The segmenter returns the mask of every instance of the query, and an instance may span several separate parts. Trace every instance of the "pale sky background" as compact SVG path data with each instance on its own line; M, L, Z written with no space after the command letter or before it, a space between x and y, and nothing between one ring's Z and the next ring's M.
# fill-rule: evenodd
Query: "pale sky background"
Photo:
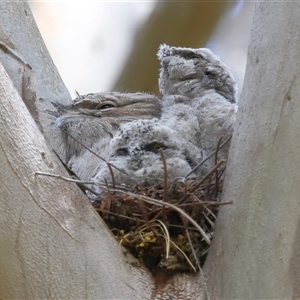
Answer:
M93 1L89 0L81 1L65 1L55 2L30 2L31 8L46 45L63 80L73 97L75 97L75 89L81 94L111 90L131 49L134 35L137 29L150 14L155 5L155 1L145 2L121 1L115 2ZM254 2L238 1L232 10L227 12L219 23L213 36L207 46L229 66L236 79L241 91L246 62L246 57L254 7ZM190 45L173 45L187 47Z

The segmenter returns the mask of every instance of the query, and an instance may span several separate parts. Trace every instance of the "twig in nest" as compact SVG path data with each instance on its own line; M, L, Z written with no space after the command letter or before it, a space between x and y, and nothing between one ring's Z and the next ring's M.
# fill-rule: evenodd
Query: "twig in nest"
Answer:
M200 226L200 225L195 222L190 216L177 206L170 203L164 202L160 200L158 200L145 196L131 193L120 190L114 189L106 189L110 192L112 192L121 193L135 198L139 198L144 201L151 204L155 204L159 206L163 206L169 207L176 211L185 218L196 227L206 242L209 246L211 242L209 238L205 233L203 229Z
M152 231L157 238L160 239L159 235L153 227L152 228L151 222L149 222L148 214L146 213L144 203L138 199L137 198L138 202L137 202L140 208L144 219L147 227L148 227L150 231Z
M218 185L218 168L216 168L215 173L215 197L217 197L218 193L219 186ZM217 144L217 146L215 152L215 165L217 165L218 161L218 152L220 148L220 144L223 138L223 136L221 136Z
M186 234L188 239L191 246L192 252L197 265L199 270L200 270L201 274L204 284L206 294L208 299L208 294L209 296L206 282L206 279L204 275L201 267L200 264L199 260L195 252L192 240L191 239L190 235L188 230L186 230Z
M110 174L112 179L112 185L115 190L115 179L113 171L110 163L107 163L107 165L109 169Z
M126 192L120 189L113 189L102 186L103 189L109 192L121 193L132 197L140 199L146 202L151 204L155 204L159 206L163 206L169 207L176 211L181 215L183 216L191 223L196 227L203 237L207 243L208 244L210 244L210 240L201 227L188 215L181 209L174 205L173 204L158 200L148 197L141 195L135 194L130 192ZM93 184L99 184L92 181L80 182L80 181L58 175L40 172L36 172L35 174L53 177L76 183Z
M175 184L173 188L169 189L166 160L162 152L161 157L164 168L165 175L162 181L150 187L144 187L137 185L126 190L113 184L100 184L90 181L85 183L99 185L106 195L92 204L113 231L118 240L136 257L152 271L162 268L171 270L196 271L204 261L207 250L214 233L214 222L219 206L226 203L220 203L212 197L216 183L215 176L215 169L221 166L224 161L220 161L208 174L201 178L190 178L183 183ZM77 183L79 181L56 175L38 172L35 174L50 176ZM220 176L225 168L221 167L218 171L218 183L220 190L223 182ZM207 178L211 182L206 184ZM184 198L184 203L180 203Z
M212 173L214 173L216 169L220 167L222 164L226 162L226 160L224 159L220 160L213 168L213 169L204 176L195 187L192 188L191 192L193 192L198 189L203 182L208 178L210 177Z
M108 190L113 186L107 183L108 182L102 183L91 181L83 181L76 179L72 178L68 178L60 175L43 172L37 171L36 170L35 175L39 175L56 178L61 179L68 182L72 182L81 185L89 184L90 185L98 185L102 187L106 187L106 190ZM86 186L85 187L86 189L90 191L97 196L99 196L100 195L93 190ZM125 187L115 185L115 188L117 188L120 190L124 189L129 191L129 189Z
M128 175L124 170L117 167L106 160L100 156L95 152L81 142L66 131L63 132L73 139L78 143L84 148L97 157L101 160L105 162L108 166L110 169L111 171L111 167L113 167L120 172L128 176Z
M232 201L226 202L218 202L206 201L202 201L204 202L194 203L183 203L177 206L182 207L187 207L191 206L196 207L199 206L197 205L205 207L205 204L208 204L212 206L219 206L231 204L233 203Z
M99 208L96 207L95 209L96 211L105 213L118 217L130 220L132 220L136 221L136 219L132 217L124 215L122 215L118 213L111 212L111 211ZM138 220L141 222L146 223L146 221L142 220Z
M83 181L75 179L65 177L60 175L47 173L38 171L37 172L36 170L35 175L40 175L45 176L52 177L64 180L65 181L72 182L78 184L95 184L95 182L91 181Z
M219 161L217 165L214 166L212 170L203 177L196 186L195 186L191 189L190 193L192 193L200 187L202 183L214 173L216 169L222 165L222 164L226 162L226 161L227 160L223 159ZM185 195L180 199L178 203L181 204L191 195Z
M163 202L166 202L167 194L167 166L163 151L161 150L159 151L160 153L163 164L164 173L163 190ZM163 220L166 221L165 208L165 206L162 206L162 212Z
M196 166L184 177L186 178L188 177L201 166L210 158L215 154L215 151L212 152L204 159ZM220 145L219 149L220 149L231 139L232 135L229 135L227 139Z
M181 250L180 247L178 247L175 243L170 240L170 242L180 253L181 251L181 254L185 257L186 261L187 261L194 271L195 273L196 271L196 269L190 260L184 252L184 251Z
M189 232L186 228L185 232L186 230L186 235L191 246L192 252L193 255L196 263L198 267L198 269L202 268L200 267L200 263L198 258L195 252L194 248L193 243L190 236Z

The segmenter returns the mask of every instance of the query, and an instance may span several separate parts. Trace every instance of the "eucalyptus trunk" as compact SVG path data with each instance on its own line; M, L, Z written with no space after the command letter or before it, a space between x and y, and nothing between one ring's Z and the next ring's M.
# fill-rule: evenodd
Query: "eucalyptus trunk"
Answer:
M53 102L68 104L71 99L48 53L39 33L27 2L0 2L0 158L2 170L0 176L0 221L0 299L25 299L44 298L69 299L203 299L208 296L212 298L299 298L299 215L298 208L300 189L297 179L299 164L300 91L299 72L300 25L299 20L300 8L297 3L277 3L263 2L256 5L253 31L249 51L246 78L239 105L239 109L226 176L223 201L234 201L233 205L222 208L219 214L214 240L205 266L206 282L201 274L179 274L166 284L160 280L156 280L116 243L113 237L81 191L72 183L53 178L36 175L36 171L68 176L51 149L60 154L61 150L56 138L57 130L53 123L57 112Z

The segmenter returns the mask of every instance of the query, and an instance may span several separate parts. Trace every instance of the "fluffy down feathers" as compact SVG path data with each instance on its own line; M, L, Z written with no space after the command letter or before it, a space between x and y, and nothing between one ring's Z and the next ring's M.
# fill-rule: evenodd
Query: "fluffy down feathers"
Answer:
M226 138L232 134L237 108L237 87L234 78L226 65L215 55L209 49L203 48L196 49L177 47L171 47L165 44L160 46L157 55L161 64L159 80L159 88L162 95L162 123L172 128L175 128L181 138L185 138L198 148L203 158L207 157L216 147L219 140L222 136ZM229 149L229 143L220 150L220 158L227 158ZM213 158L201 168L201 174L206 172L213 164Z
M152 95L140 93L121 93L115 92L90 94L78 97L70 107L61 107L61 116L57 118L56 124L61 130L60 140L65 154L64 162L83 180L93 180L98 183L111 182L112 178L106 163L101 160L80 144L81 143L126 173L113 169L116 185L126 184L131 185L138 183L146 185L152 185L159 179L163 179L163 166L160 151L162 150L167 163L168 178L184 177L204 158L215 150L217 143L221 136L227 137L232 133L237 107L236 103L237 95L237 89L234 79L227 66L220 61L210 50L204 48L194 49L161 45L158 52L158 57L161 63L159 86L163 101ZM196 174L204 174L214 164L213 160L206 163ZM220 150L220 158L227 158L229 144ZM93 188L100 194L102 189L96 184Z

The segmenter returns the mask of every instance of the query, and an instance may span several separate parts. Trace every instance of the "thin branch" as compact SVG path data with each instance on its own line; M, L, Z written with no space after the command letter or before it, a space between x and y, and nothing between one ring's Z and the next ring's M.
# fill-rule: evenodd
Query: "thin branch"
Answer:
M107 163L107 167L108 166L112 181L112 185L114 189L115 187L115 179L113 171L110 163Z
M199 182L197 185L192 188L191 192L193 192L200 187L200 186L206 179L210 177L212 173L214 173L216 169L220 167L222 164L226 162L226 160L225 159L221 159L212 169L212 170L205 175Z
M233 204L233 201L223 202L204 201L203 202L195 203L183 203L178 206L181 207L188 207L192 206L193 208L193 206L197 207L199 205L203 205L205 208L205 205L218 206L226 205L231 204Z
M163 164L164 172L163 189L163 200L165 203L167 196L167 167L166 160L164 154L162 150L159 151L160 153Z
M47 173L38 171L37 172L36 170L35 175L41 175L51 177L62 179L62 180L75 183L78 184L95 184L95 182L91 181L83 181L75 179L65 177L60 175Z
M199 259L198 259L196 254L194 248L190 235L188 230L186 228L185 233L186 231L186 235L191 246L192 253L194 257L196 263L200 271L200 268L201 270Z
M129 176L124 170L117 167L112 164L105 159L100 156L95 152L81 142L66 131L62 131L65 133L70 137L73 139L83 147L91 153L93 154L100 159L105 162L108 166L109 168L109 166L113 167L120 172L128 176Z
M203 160L188 173L185 177L185 179L188 177L201 166L210 158L215 154L215 151L214 151L211 153ZM220 145L219 149L220 149L231 139L232 135L232 134Z
M194 225L198 230L199 231L206 242L206 243L210 245L211 242L209 238L205 233L203 229L185 212L176 206L170 203L164 202L161 200L152 199L152 198L146 196L134 194L130 192L126 192L121 190L114 189L116 190L108 189L106 189L110 192L113 192L122 193L129 196L136 198L139 198L146 202L151 204L155 204L159 206L163 206L164 205L171 208L179 213L183 216L188 219L188 221Z
M165 202L161 200L152 199L152 198L146 196L134 194L133 193L124 191L120 189L111 189L104 186L102 186L103 189L108 191L109 192L121 193L132 197L141 199L146 202L151 204L155 204L159 206L163 206L163 205L171 208L176 211L183 216L188 219L188 221L194 225L198 230L208 245L210 245L211 242L209 238L205 233L204 231L190 216L181 209L174 205L170 203ZM59 175L46 173L42 172L35 172L36 175L41 175L53 177L61 179L67 181L76 183L93 184L99 184L92 181L88 181L84 182L64 177Z
M194 186L192 190L189 192L192 193L197 189L198 189L203 182L208 178L210 177L212 173L214 173L216 168L217 168L226 161L225 159L221 159L219 163L212 168L210 172L205 175L199 182L196 186ZM178 204L182 204L190 195L186 195L182 197L178 202Z
M160 153L163 164L164 172L163 189L163 202L166 202L167 196L167 183L168 185L167 178L167 167L166 160L164 154L162 150L159 151ZM165 206L162 206L162 212L163 220L166 221L165 208Z
M86 184L97 185L103 187L105 187L105 189L109 190L112 185L105 183L100 183L92 181L83 181L66 177L59 175L37 171L36 170L35 175L39 175L51 177L58 178L68 182L72 182L78 184ZM115 187L121 190L130 190L127 188L122 186L118 186L116 185ZM92 192L96 195L99 195L95 193L95 191Z
M215 174L215 197L217 197L218 193L219 186L218 183L218 170L216 167ZM215 152L215 165L217 164L218 160L218 152L220 148L220 144L223 138L223 136L221 136L217 144L217 146Z

